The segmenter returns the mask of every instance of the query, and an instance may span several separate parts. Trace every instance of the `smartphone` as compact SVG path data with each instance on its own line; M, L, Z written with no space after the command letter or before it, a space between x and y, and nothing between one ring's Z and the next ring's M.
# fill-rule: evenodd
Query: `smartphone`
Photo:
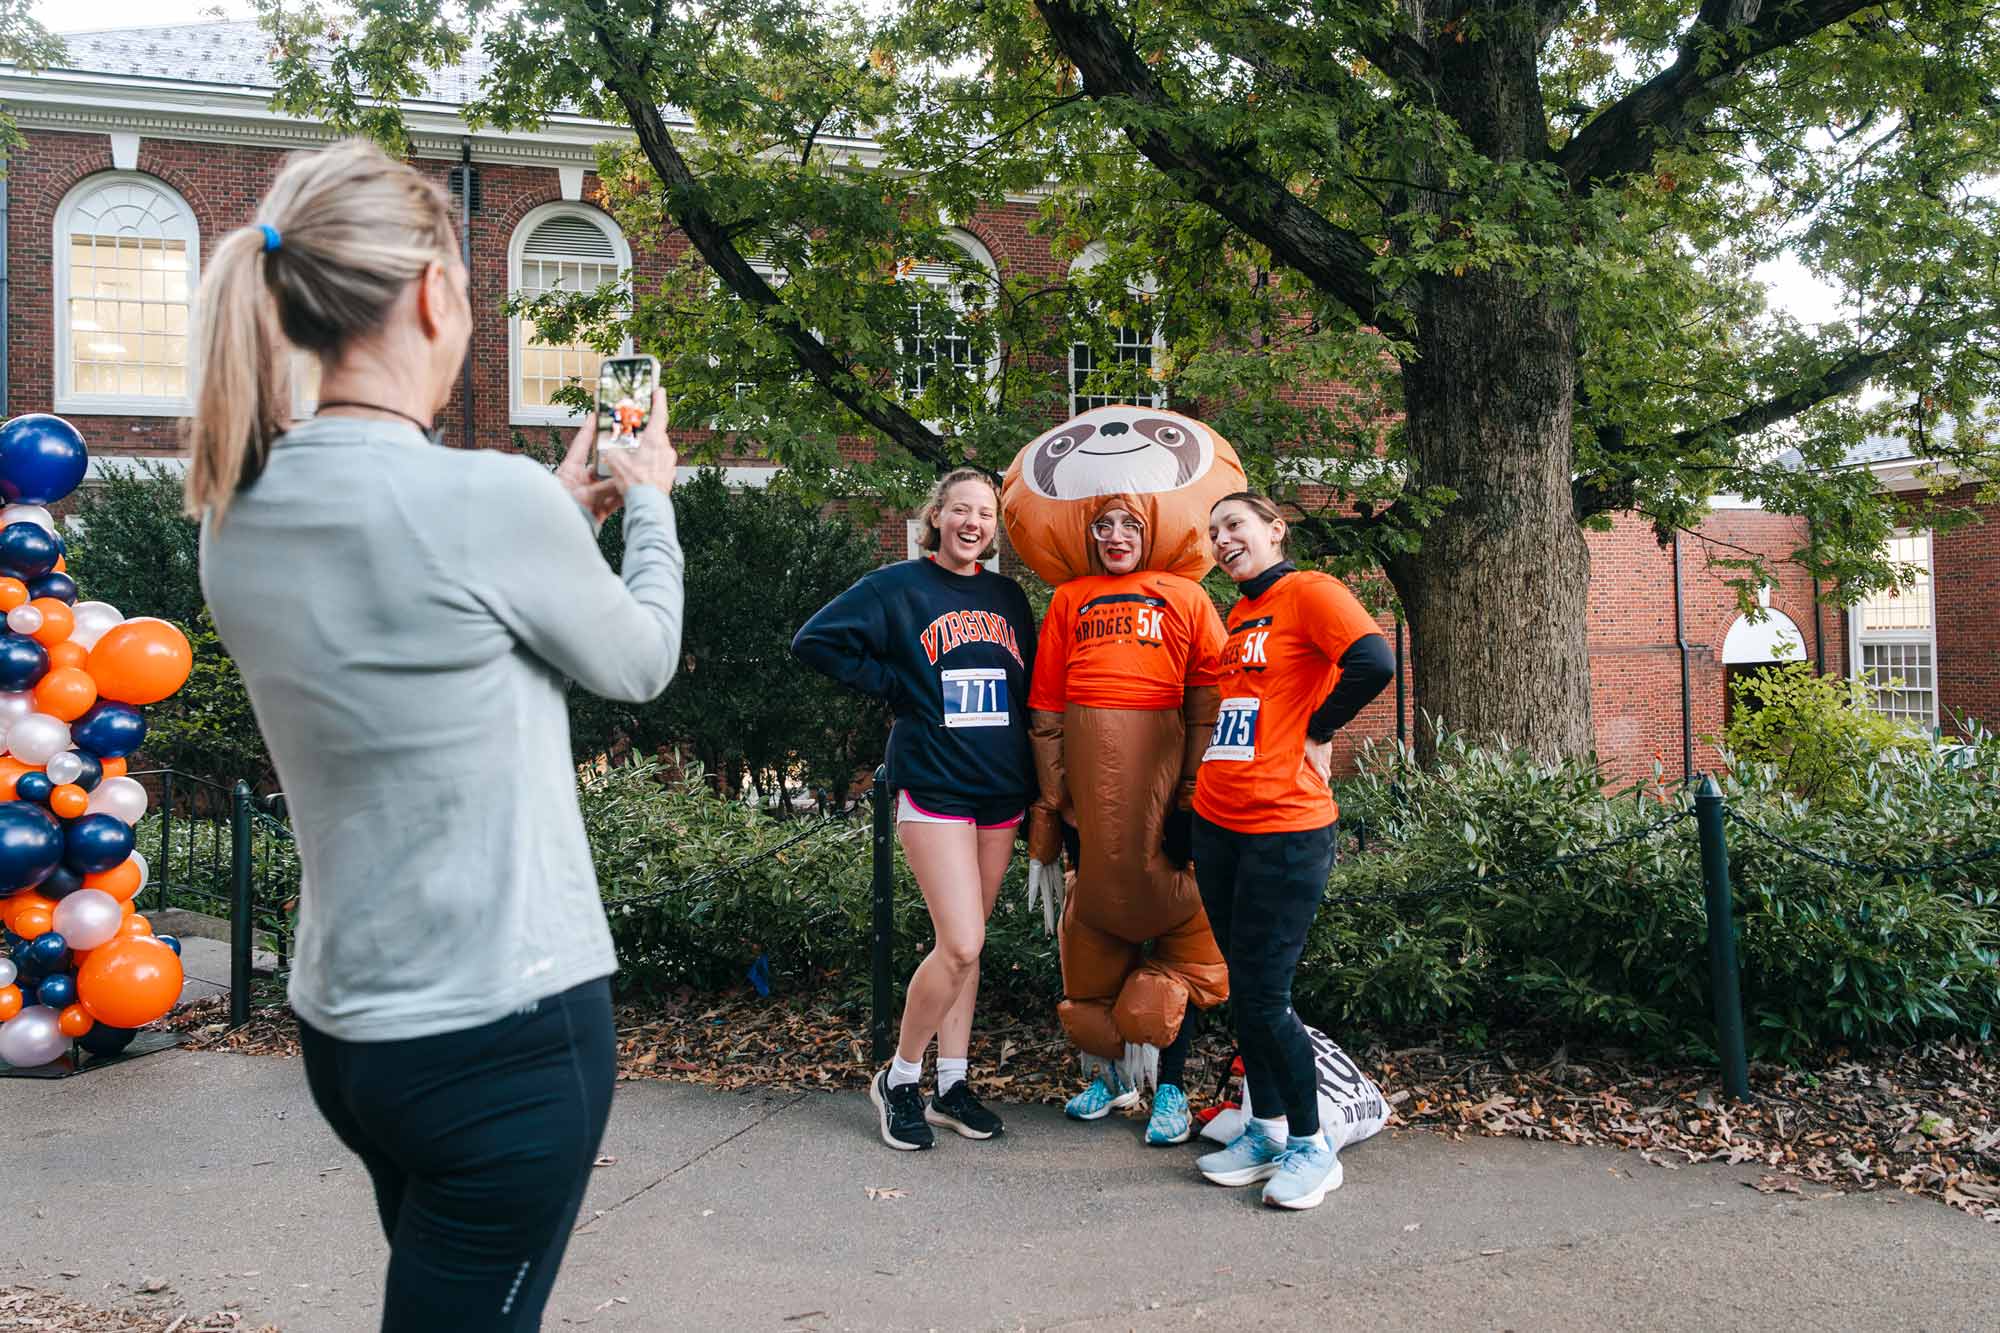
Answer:
M649 354L605 359L600 364L596 397L597 407L596 437L593 473L598 479L611 476L601 452L608 448L636 448L639 437L648 425L655 393L659 384L660 368L657 359Z

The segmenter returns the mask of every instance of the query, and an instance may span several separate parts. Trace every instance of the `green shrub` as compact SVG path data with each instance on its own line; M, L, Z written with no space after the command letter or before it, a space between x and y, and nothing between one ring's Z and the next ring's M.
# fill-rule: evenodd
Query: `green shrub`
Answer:
M1298 1007L1312 1020L1413 1033L1494 1025L1540 1025L1563 1034L1706 1055L1712 1043L1702 885L1696 827L1687 819L1605 854L1498 884L1477 879L1613 841L1687 805L1681 794L1602 794L1592 762L1540 763L1520 750L1481 750L1443 735L1436 767L1423 772L1395 748L1374 748L1347 796L1374 814L1371 837L1388 845L1337 868L1298 977ZM2000 913L1995 904L2000 861L1910 876L1828 868L1760 839L1734 820L1728 827L1745 1009L1755 1055L1786 1058L1819 1048L1963 1034L1985 1038L2000 1015ZM2000 843L2000 744L1977 737L1970 761L1906 751L1858 771L1854 803L1838 811L1808 803L1782 785L1776 765L1740 764L1723 785L1730 810L1785 838L1850 861L1914 863ZM1467 888L1411 901L1343 904L1342 895L1398 893L1452 880L1473 880Z
M849 820L775 820L744 803L719 797L698 771L668 783L651 762L606 768L585 776L580 796L599 881L620 958L619 987L642 994L684 985L707 991L738 985L759 955L765 958L774 988L783 992L834 987L859 1000L868 994L872 915L872 839L866 804ZM1059 993L1054 939L1044 934L1041 915L1025 908L1023 864L1017 859L990 924L982 974L982 1003L1051 1008ZM923 897L897 857L895 980L899 989L932 941Z
M1818 804L1852 806L1859 792L1858 774L1886 757L1927 743L1870 707L1871 683L1821 674L1809 663L1793 662L1747 675L1735 681L1735 713L1724 734L1724 747L1734 759L1774 766L1776 783Z

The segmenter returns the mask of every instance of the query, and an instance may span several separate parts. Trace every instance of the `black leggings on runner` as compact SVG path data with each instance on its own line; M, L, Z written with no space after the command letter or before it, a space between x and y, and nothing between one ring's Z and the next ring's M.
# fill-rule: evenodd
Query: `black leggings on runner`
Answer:
M1189 1003L1176 1037L1160 1053L1157 1071L1156 1086L1171 1085L1185 1089L1185 1065L1200 1011Z
M1317 1082L1314 1054L1304 1026L1292 1008L1292 982L1309 930L1323 896L1336 851L1338 823L1317 830L1249 835L1224 828L1196 815L1193 837L1194 869L1207 917L1228 966L1231 1005L1253 1111L1263 1119L1285 1114L1291 1135L1304 1137L1319 1130Z
M387 1333L538 1330L607 1121L615 1072L615 1043L608 979L599 979L542 1000L536 1006L476 1028L403 1041L353 1042L335 1039L299 1021L301 1042L312 1097L341 1141L361 1158L374 1184L379 1217L391 1247L381 1328Z

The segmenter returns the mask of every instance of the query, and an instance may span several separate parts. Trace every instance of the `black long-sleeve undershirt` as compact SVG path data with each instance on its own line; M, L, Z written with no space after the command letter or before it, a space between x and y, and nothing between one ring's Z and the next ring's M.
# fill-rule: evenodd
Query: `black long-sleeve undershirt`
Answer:
M1361 636L1347 648L1339 662L1340 675L1333 689L1308 720L1307 738L1320 744L1330 740L1336 731L1350 721L1394 679L1395 667L1392 651L1385 637L1378 633Z

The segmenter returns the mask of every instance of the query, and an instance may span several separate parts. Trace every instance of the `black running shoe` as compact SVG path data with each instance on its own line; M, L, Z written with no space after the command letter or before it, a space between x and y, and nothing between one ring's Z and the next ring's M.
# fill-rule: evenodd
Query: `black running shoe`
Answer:
M968 1082L961 1080L946 1093L932 1098L925 1110L924 1117L930 1124L948 1127L964 1137L977 1140L987 1139L1003 1132L1004 1126L1000 1118L981 1103L971 1091Z
M885 1067L871 1083L870 1098L877 1110L880 1135L889 1148L908 1151L933 1148L935 1141L934 1133L926 1122L923 1099L919 1086L913 1083L891 1088L887 1081L889 1072Z

